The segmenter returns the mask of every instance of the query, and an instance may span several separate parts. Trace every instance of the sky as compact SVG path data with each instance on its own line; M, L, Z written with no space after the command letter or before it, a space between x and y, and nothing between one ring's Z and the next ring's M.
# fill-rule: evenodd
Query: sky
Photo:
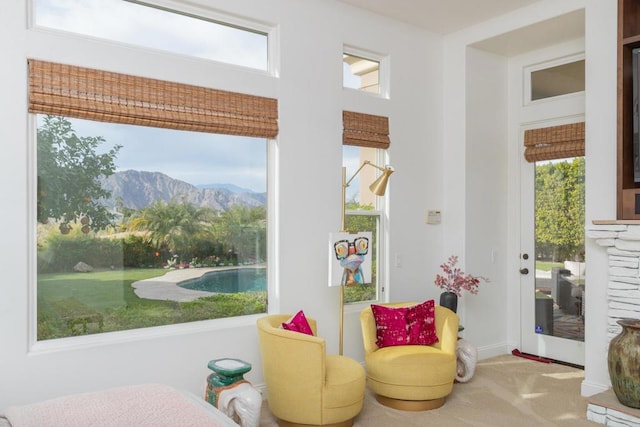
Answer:
M267 69L267 35L243 30L196 18L141 5L131 1L115 0L36 0L35 21L37 25L145 47L165 51L214 60L265 70Z
M257 192L267 192L267 139L181 131L166 129L106 123L68 118L78 137L103 137L105 141L98 152L106 152L116 145L122 145L115 162L117 171L122 171L131 169L152 172L161 172L173 178L184 181L196 186L211 184L232 184ZM347 168L347 179L351 177L360 165L359 147L351 146L343 146L343 163ZM347 189L347 199L351 199L359 192L359 176L357 176ZM42 116L38 114L38 126L40 126Z
M267 66L267 38L265 34L245 31L191 17L169 12L122 0L36 0L35 21L37 25L145 47L266 70ZM69 119L78 136L101 136L106 140L103 152L116 145L123 145L116 160L117 171L132 169L162 173L197 186L211 184L232 184L257 192L266 192L267 143L265 139L179 131ZM359 166L358 150L347 146L344 152L349 177ZM354 87L353 78L345 67L343 71L346 87ZM348 199L352 197L358 186L357 177L347 190Z
M184 181L196 186L211 184L226 184L230 183L255 192L266 192L267 139L181 131L166 129L95 122L69 118L78 137L89 136L101 136L106 140L99 152L105 152L117 145L122 145L115 162L117 171L134 170L153 172L161 172L173 178Z

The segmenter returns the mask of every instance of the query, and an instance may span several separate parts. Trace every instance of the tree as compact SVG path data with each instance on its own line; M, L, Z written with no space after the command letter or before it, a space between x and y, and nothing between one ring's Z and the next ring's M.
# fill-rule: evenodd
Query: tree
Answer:
M535 195L536 211L536 241L538 246L537 250L545 258L555 261L572 259L581 254L584 248L584 157L569 160L536 165L536 191Z
M103 137L78 137L69 121L65 117L45 116L44 123L37 131L37 170L38 174L37 217L38 221L45 224L51 220L60 221L59 229L65 235L71 230L71 224L80 221L83 232L102 230L113 224L115 216L103 205L99 201L110 197L110 192L102 188L99 178L111 176L115 171L114 161L121 146L117 145L104 154L97 154L95 149L105 141Z
M237 256L244 261L252 259L257 262L266 258L266 208L263 206L251 208L235 205L228 210L222 213L214 225L214 233L218 239L226 244L231 252L233 257Z
M210 236L209 229L215 215L211 208L203 207L199 208L192 204L185 202L178 203L174 202L166 203L158 199L156 202L140 210L131 217L128 228L133 231L146 231L150 242L154 244L157 250L165 246L184 259L192 256L195 240Z

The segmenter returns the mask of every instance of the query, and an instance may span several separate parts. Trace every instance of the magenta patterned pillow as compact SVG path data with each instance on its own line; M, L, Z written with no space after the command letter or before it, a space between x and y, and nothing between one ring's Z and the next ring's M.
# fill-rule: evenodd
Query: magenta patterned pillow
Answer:
M374 317L376 325L376 343L379 348L391 346L406 345L409 343L407 331L407 327L406 314L408 309L405 307L389 307L372 304L371 307Z
M435 321L435 304L434 300L429 300L422 303L408 308L406 316L408 335L408 342L412 345L431 345L438 342L439 340L436 334Z
M313 335L313 332L303 311L302 309L298 312L288 320L282 323L282 327L287 330L303 333L309 335Z

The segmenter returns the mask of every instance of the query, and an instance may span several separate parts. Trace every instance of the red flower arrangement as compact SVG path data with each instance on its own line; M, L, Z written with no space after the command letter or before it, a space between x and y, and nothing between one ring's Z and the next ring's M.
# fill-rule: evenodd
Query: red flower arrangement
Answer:
M466 290L472 294L477 294L478 292L480 281L489 282L489 279L481 276L472 276L474 275L464 273L460 268L455 267L458 261L458 256L453 255L448 258L447 262L439 266L444 271L444 275L437 274L434 282L436 286L440 287L446 292L450 292L454 293L459 297L461 296L462 292Z

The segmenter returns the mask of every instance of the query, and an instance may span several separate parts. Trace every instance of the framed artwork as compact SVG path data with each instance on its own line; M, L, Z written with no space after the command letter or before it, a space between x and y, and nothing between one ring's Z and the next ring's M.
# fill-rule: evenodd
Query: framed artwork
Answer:
M335 232L330 234L329 245L329 286L353 286L371 283L372 271L372 256L370 252L372 241L372 232Z

